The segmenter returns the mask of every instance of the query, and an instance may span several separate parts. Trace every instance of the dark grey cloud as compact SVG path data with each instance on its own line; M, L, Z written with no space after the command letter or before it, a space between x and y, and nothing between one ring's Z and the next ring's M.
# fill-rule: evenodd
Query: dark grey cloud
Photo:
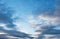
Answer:
M25 37L29 38L31 37L27 34L19 31L13 30L6 30L2 27L0 27L0 33L1 33L2 32L7 33L2 35L1 34L0 35L0 39L1 37L3 38L5 37L6 38L8 38L6 36L11 36L15 37L24 38ZM2 36L4 36L4 37L3 37Z
M60 33L60 30L58 29L59 30L55 29L54 30L55 26L49 26L51 27L47 26L44 26L46 27L42 27L41 26L42 30L36 32L42 32L38 37L38 39L42 39L46 36L43 35L54 35L55 36L56 34L57 38Z
M13 18L12 17L14 13L14 10L10 7L8 7L5 3L1 3L1 2L5 2L1 0L0 3L0 23L8 24L6 25L8 28L12 28L16 25L14 24L13 23Z

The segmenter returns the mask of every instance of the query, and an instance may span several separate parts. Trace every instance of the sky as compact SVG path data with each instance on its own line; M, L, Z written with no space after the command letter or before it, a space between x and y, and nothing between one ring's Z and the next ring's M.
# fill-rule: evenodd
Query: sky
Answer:
M5 2L6 2L6 4L7 6L12 7L13 10L15 10L15 12L13 13L13 17L12 18L14 18L14 23L16 26L15 26L16 30L18 30L18 31L22 31L22 32L28 33L28 34L35 34L36 29L39 29L38 27L36 27L37 24L41 24L41 26L46 26L46 25L49 25L52 26L53 25L53 26L60 26L60 21L59 21L60 15L59 15L59 10L58 13L57 12L55 13L55 8L57 7L55 6L55 1L54 0L44 0L44 1L43 0L6 0ZM57 11L57 10L56 11ZM56 29L57 29L57 28Z

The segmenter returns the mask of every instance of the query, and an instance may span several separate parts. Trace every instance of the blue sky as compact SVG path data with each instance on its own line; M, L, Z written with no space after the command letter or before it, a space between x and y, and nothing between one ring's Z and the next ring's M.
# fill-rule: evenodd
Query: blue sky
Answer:
M12 7L15 10L15 12L12 18L16 18L16 19L14 19L16 21L14 22L16 24L16 28L18 30L26 33L34 34L36 29L32 27L35 27L36 24L41 24L41 26L46 26L46 25L54 25L54 26L59 26L59 23L57 21L59 19L59 16L58 15L59 13L57 13L55 14L55 13L53 13L54 12L55 4L54 0L45 0L43 1L43 0L6 0L7 6ZM47 12L46 14L45 12ZM55 16L56 16L56 19ZM55 22L57 22L55 23ZM47 24L45 25L45 24ZM57 14L57 15L56 15ZM52 19L53 18L53 19ZM56 25L55 25L56 24Z
M28 17L30 15L32 15L32 11L34 6L33 7L33 3L31 3L32 0L31 1L25 0L26 1L22 0L7 0L8 6L12 7L16 10L15 14L16 12L15 17L16 15L19 19L16 20L19 27L23 32L32 33L36 32L35 31L29 24L27 21L29 20ZM20 24L22 25L19 25ZM22 28L21 29L21 27L22 27Z
M37 17L38 14L40 14L40 12L42 12L43 10L45 10L45 9L53 10L54 9L54 0L50 0L48 1L48 0L45 0L43 1L43 0L7 0L7 4L8 4L8 6L12 7L14 9L17 11L15 12L15 18L17 16L19 19L16 20L17 23L18 25L18 26L23 27L23 28L20 28L22 31L24 27L25 32L27 31L27 32L31 32L34 33L35 29L31 27L31 25L28 22L29 20L32 20L32 19L38 22L39 20L37 20L37 18L33 17L36 16ZM43 22L42 20L41 22ZM19 24L21 24L21 26ZM31 18L30 17L31 17ZM29 19L30 18L30 19Z

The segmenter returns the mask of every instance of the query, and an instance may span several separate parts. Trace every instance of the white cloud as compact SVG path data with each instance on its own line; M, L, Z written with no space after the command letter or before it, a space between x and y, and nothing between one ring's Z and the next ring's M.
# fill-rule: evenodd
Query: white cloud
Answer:
M2 31L0 31L0 34L8 34Z
M8 28L7 29L6 24L2 23L0 23L0 27L2 27L7 30L13 30L13 28Z
M50 24L53 25L58 26L58 21L57 23L58 17L52 17L48 16L40 15L37 17L41 20L45 20L45 24L49 24L48 25Z
M0 22L0 26L5 27L6 25L7 24L1 23Z

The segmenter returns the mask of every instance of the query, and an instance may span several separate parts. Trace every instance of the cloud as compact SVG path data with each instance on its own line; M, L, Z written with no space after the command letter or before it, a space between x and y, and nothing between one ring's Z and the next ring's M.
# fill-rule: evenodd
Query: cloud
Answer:
M41 35L44 35L44 34L60 34L60 33L56 33L59 32L59 30L56 30L55 29L53 30L53 28L58 27L60 26L60 20L59 20L60 19L60 14L59 11L57 10L57 12L55 11L55 9L53 11L48 9L47 11L44 11L37 16L41 23L42 22L42 24L37 24L37 26L36 27L40 27L40 28L38 28L37 32L42 32L42 34ZM39 37L41 37L40 35ZM43 36L42 37L43 37Z
M13 30L6 30L2 27L0 27L0 33L2 34L6 33L6 35L17 37L31 37L27 34L19 31ZM1 33L2 32L4 33Z
M55 30L55 29L53 30L53 28L60 27L60 20L59 19L60 19L60 5L59 5L60 4L59 2L60 2L59 0L56 0L54 1L55 2L55 4L53 4L53 8L50 8L51 6L49 6L49 8L46 8L41 11L40 11L40 13L37 12L34 14L35 17L34 18L37 18L32 20L37 20L33 22L36 22L36 24L33 25L34 25L37 32L42 32L42 34L41 35L39 35L39 37L41 36L41 39L43 37L42 35L46 34L46 33L53 34L55 33L55 34L58 34L57 32L60 30ZM52 2L52 0L51 1ZM51 31L49 32L49 31ZM37 13L38 13L38 14ZM37 22L36 21L37 21ZM39 21L39 22L38 22ZM60 33L59 33L60 34ZM40 38L39 38L40 39Z
M41 20L45 21L45 24L49 25L53 25L58 26L60 25L59 20L60 22L59 17L55 17L51 16L53 17L48 16L44 16L43 13L41 16L40 14L38 18Z
M45 21L48 21L51 22L51 24L56 25L56 26L60 26L60 23L59 24L60 20L59 19L60 19L60 5L59 5L60 4L59 2L60 2L59 0L49 0L48 2L47 0L44 1L47 2L44 7L46 7L46 8L43 8L43 10L38 12L38 11L35 11L34 15L35 17L34 18L36 18L38 16L38 19L43 20L44 21L45 20ZM37 7L38 9L37 10L39 9L39 7ZM51 6L50 4L52 4ZM48 5L46 6L46 5ZM47 7L47 6L49 6ZM48 8L48 7L50 7Z
M60 9L59 0L57 1L55 0L54 8L50 9L48 8L43 10L38 16L39 19L50 21L52 25L60 26L60 19L59 21L60 17Z
M13 19L11 18L11 15L9 14L9 12L7 12L6 14L4 12L1 13L0 11L0 21L1 23L4 23L8 25L15 25L13 24ZM11 27L11 26L7 26L7 27ZM8 10L7 10L8 11ZM13 27L13 26L12 27Z
M4 3L0 3L0 23L7 24L5 25L9 28L14 28L15 26L16 25L12 23L14 22L12 16L13 18L14 9L13 11L11 7L7 7ZM5 2L1 0L0 2Z

